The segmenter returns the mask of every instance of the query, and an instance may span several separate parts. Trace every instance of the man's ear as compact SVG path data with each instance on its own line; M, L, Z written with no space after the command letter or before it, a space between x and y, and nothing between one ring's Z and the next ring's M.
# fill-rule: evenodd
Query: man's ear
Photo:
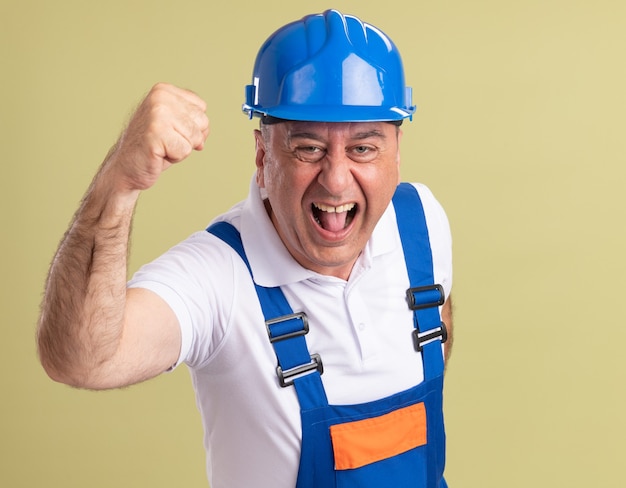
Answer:
M260 188L264 188L264 161L266 152L265 147L265 141L262 134L260 130L256 129L254 132L255 140L255 152L256 150L255 162L257 170L256 171L256 180L257 184Z

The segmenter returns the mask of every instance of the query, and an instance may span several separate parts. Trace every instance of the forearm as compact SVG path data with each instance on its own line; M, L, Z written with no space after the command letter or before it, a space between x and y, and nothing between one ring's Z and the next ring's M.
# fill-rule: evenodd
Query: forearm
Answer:
M107 157L86 195L53 260L46 285L38 331L38 343L41 362L52 379L77 386L93 388L110 388L144 380L172 365L178 351L179 337L176 317L162 300L149 294L133 294L134 300L126 292L128 242L133 214L139 192L150 188L168 167L183 160L194 150L201 150L209 131L205 102L194 93L166 84L156 84L137 109L116 145Z
M107 160L96 176L60 245L50 269L43 300L38 332L38 342L41 361L48 374L56 380L79 386L88 384L108 360L113 357L118 347L123 329L126 287L128 243L133 212L138 195L136 191L119 191Z

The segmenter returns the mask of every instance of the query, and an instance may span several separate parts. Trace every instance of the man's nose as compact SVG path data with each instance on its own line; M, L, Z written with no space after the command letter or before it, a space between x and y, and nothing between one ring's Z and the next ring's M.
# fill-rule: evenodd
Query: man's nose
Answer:
M353 178L351 164L352 162L342 150L341 152L329 153L321 162L320 172L318 176L318 182L327 190L330 195L340 196L352 182Z

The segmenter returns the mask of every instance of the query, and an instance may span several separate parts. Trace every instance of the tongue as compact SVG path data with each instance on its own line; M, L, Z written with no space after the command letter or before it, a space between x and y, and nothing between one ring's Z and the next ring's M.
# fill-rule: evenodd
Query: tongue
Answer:
M335 213L337 212L329 213L331 212L320 211L318 217L321 223L322 227L326 230L333 232L337 232L341 230L345 227L347 212Z

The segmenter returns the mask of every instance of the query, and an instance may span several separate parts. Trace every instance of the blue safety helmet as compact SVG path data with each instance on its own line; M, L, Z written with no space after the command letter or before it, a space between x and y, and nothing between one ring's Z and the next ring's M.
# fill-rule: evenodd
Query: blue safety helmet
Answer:
M353 16L343 15L335 10L328 10L322 14L310 15L298 21L285 25L270 36L260 49L255 62L252 85L246 85L246 101L241 108L251 117L256 116L281 119L329 122L383 121L399 121L412 116L416 108L412 103L412 89L405 86L403 66L399 51L389 37L377 28Z

